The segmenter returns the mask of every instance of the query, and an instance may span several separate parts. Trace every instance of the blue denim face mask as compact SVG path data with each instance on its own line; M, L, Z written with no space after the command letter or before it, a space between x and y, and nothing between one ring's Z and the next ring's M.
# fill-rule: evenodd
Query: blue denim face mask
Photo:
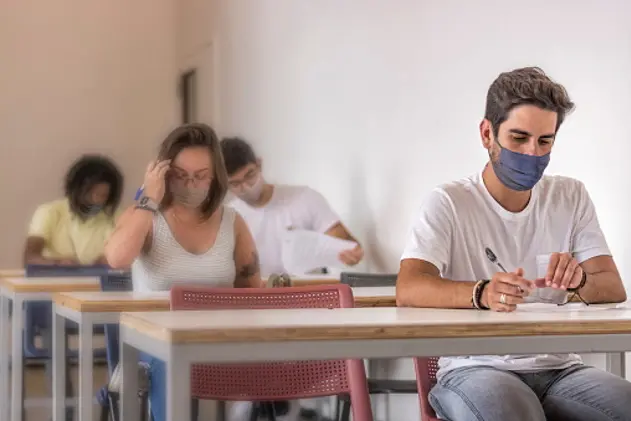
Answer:
M492 160L493 169L499 180L507 187L512 190L519 191L526 191L532 189L542 177L544 172L550 161L550 153L542 156L529 155L511 151L498 144L501 150L497 160Z
M103 209L103 205L96 205L92 204L94 205L85 205L81 206L82 213L86 216L88 216L88 217L97 215Z

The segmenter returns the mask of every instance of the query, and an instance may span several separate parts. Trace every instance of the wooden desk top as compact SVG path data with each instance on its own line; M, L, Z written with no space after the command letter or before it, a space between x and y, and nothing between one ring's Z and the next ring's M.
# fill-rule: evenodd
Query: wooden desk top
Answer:
M22 277L8 277L6 278L0 278L0 285L8 290L19 293L51 293L60 292L83 291L96 291L100 290L100 281L98 277L34 277L30 278Z
M52 300L57 304L81 312L134 312L165 311L170 309L169 291L155 292L61 292L54 295ZM394 307L394 287L358 287L352 289L355 297L355 302L358 307L370 307L390 305Z
M11 277L24 277L25 275L25 271L22 267L17 269L0 269L0 278Z
M395 294L396 296L395 286L390 287L353 287L352 289L355 303L355 307L396 307L396 301Z
M436 338L489 337L631 333L631 308L591 306L583 311L582 305L569 304L562 312L555 305L525 307L512 313L499 313L487 311L401 308L304 309L292 310L253 310L245 312L236 310L121 313L121 324L156 339L174 343L259 342L310 340Z
M170 311L169 291L149 292L106 292L98 291L96 292L66 292L58 293L53 296L53 300L56 304L81 312L126 312L141 311L145 312L154 311Z
M100 291L100 281L98 277L33 277L29 278L25 277L23 269L7 269L5 270L0 270L0 285L14 292L25 293L35 293L40 292L51 293L64 292L87 291ZM299 286L339 283L339 277L324 275L304 275L293 278L294 285Z

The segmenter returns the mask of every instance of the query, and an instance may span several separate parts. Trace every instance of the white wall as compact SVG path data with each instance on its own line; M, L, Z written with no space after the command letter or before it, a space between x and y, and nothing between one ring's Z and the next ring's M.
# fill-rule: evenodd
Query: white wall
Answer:
M578 108L561 129L548 173L561 173L582 179L592 195L604 230L624 278L631 283L631 249L627 246L631 225L628 215L631 181L628 157L631 153L627 124L631 110L631 4L623 0L543 1L478 0L474 2L451 0L216 0L206 8L207 18L203 30L186 29L188 34L197 33L197 44L212 42L216 49L215 77L219 111L214 117L221 133L240 134L251 140L263 157L267 178L277 182L309 184L323 193L365 245L372 270L396 271L408 227L422 198L433 186L480 170L487 159L476 130L483 113L486 89L499 72L521 66L538 65L567 87ZM391 420L410 412L394 405ZM184 21L196 27L204 19ZM189 8L203 0L188 0ZM403 368L409 377L410 365Z
M603 227L622 272L631 280L630 251L624 244L631 231L631 220L626 217L631 179L626 162L631 143L625 140L627 115L631 114L631 28L628 24L631 5L622 0L594 1L519 2L482 0L475 1L361 0L224 0L218 2L219 21L215 41L219 50L217 68L220 92L221 130L241 134L255 142L264 158L267 175L277 181L308 184L321 190L368 246L375 269L395 271L409 223L424 194L435 185L480 170L486 159L476 128L482 116L486 90L498 72L526 65L538 65L567 87L578 108L561 130L549 171L577 177L585 181L598 210ZM511 4L520 10L516 15Z
M113 0L103 1L61 0L49 1L7 0L2 2L0 17L0 230L0 267L15 267L20 265L27 224L36 206L42 202L63 196L62 179L70 163L81 154L88 152L106 153L118 162L125 174L128 188L127 200L141 181L148 160L155 156L159 142L177 121L175 23L174 0Z

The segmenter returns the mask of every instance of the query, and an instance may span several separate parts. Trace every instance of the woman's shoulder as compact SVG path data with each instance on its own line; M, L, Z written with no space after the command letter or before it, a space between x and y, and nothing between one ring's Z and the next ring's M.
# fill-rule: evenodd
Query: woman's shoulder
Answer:
M229 206L223 206L222 213L223 215L222 220L226 222L233 227L235 235L236 236L246 227L246 223L244 219L237 210Z
M70 213L67 201L68 200L62 199L41 204L37 207L31 218L30 224L28 230L29 236L43 237L45 238L51 234L51 233L59 230L66 226L62 221L67 220Z
M63 212L70 212L70 204L66 198L61 198L63 199L58 199L43 203L38 208L44 208L50 211Z
M221 205L219 209L219 211L223 216L223 218L227 218L232 221L235 221L239 214L237 210L231 206L227 205Z
M235 209L230 206L225 205L221 205L218 209L217 213L221 214L220 225L219 230L226 232L232 232L236 238L240 229L240 224L242 219L239 214Z
M70 213L70 208L67 199L59 199L40 204L35 211L35 215L44 216L48 218L57 218L71 214Z

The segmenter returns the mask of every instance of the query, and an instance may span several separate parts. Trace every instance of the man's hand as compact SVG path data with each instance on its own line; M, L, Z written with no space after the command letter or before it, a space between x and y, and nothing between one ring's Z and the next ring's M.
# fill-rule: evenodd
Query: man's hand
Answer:
M517 305L524 302L524 297L528 296L534 287L534 283L523 278L524 270L520 268L513 273L496 273L485 288L482 297L482 305L495 311L504 312L511 312L515 310Z
M547 272L545 278L540 278L535 281L537 287L548 287L566 290L569 288L575 288L579 286L583 275L583 270L576 260L570 253L553 253L550 258Z
M362 260L364 254L363 249L358 244L355 248L348 250L342 251L339 255L339 259L345 264L350 266L354 266Z

